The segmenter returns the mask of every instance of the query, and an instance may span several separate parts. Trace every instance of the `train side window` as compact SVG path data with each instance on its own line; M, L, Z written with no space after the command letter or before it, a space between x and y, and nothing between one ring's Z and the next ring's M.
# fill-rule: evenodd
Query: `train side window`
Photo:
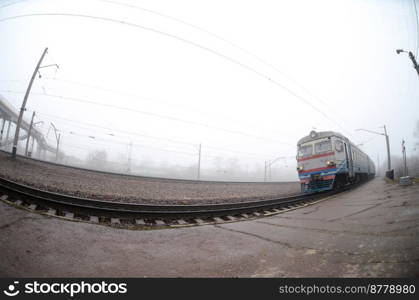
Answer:
M327 152L332 150L332 145L331 140L329 140L325 141L319 142L315 144L315 153L320 153Z
M298 157L304 157L312 155L312 145L310 144L311 145L307 145L301 146L301 144L298 148Z
M335 143L335 147L336 151L341 152L343 151L343 145L342 141L338 140L336 140Z

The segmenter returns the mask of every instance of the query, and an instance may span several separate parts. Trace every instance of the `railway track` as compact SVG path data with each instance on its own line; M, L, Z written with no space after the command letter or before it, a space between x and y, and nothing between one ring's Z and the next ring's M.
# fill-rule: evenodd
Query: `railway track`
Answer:
M235 203L195 205L155 205L128 203L114 202L83 198L45 191L0 178L0 199L5 202L23 208L52 216L74 220L128 227L173 227L230 222L255 218L276 214L291 209L311 204L321 199L353 188L359 184L344 187L338 191L333 191L311 194L300 194L292 196L272 199Z

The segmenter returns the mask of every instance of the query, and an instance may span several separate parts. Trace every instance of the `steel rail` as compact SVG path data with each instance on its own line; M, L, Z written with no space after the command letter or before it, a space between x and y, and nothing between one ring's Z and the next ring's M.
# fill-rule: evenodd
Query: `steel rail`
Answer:
M301 194L293 196L271 199L236 203L185 205L156 205L116 202L76 197L42 190L34 188L8 180L4 178L0 178L0 192L19 200L37 204L41 206L54 208L87 216L91 215L104 217L127 218L162 219L188 219L223 216L231 216L270 210L303 202L309 202L338 193L353 187L349 186L337 191L330 191L321 193L309 194Z
M255 184L260 184L269 185L287 183L298 183L298 181L272 181L268 182L258 181L233 181L211 180L205 180L187 179L177 178L163 177L151 176L135 174L130 174L113 171L107 171L94 169L90 169L85 167L70 165L54 162L26 156L19 154L15 155L20 159L48 165L55 166L88 172L111 175L126 177L142 179L143 180L153 180L175 182L195 183L216 184ZM9 156L11 153L0 148L0 152Z

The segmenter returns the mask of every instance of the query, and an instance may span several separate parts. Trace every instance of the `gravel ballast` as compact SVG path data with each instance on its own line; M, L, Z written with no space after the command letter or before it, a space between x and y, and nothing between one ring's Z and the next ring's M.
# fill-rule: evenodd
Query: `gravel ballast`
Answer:
M98 172L56 165L19 157L13 160L9 154L0 151L0 177L43 190L61 193L75 196L102 200L132 203L155 204L199 204L228 203L267 199L299 193L300 189L298 182L271 183L257 183L193 181L143 177L102 173Z

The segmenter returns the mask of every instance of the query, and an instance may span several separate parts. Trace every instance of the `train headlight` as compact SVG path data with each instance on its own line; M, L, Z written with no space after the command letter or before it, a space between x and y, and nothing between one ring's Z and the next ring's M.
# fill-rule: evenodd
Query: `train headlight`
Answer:
M302 171L303 170L303 166L298 166L297 169L297 171Z
M333 161L328 161L326 162L327 166L334 166L337 164Z

